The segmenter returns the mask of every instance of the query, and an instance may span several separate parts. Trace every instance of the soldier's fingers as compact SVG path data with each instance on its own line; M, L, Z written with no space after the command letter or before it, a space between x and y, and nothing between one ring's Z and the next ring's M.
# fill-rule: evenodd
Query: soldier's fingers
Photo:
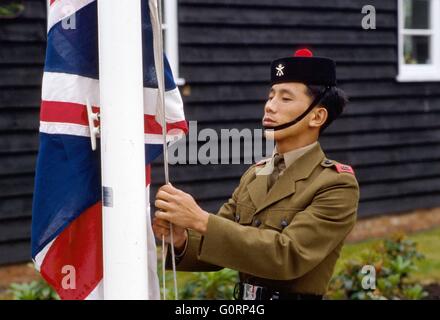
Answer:
M169 184L165 184L167 185L163 185L159 190L167 192L167 193L172 194L172 195L177 193L178 189L177 189L171 185Z
M153 223L158 226L165 228L170 228L170 223L167 221L156 217L153 219Z
M168 229L162 228L160 230L161 237L162 236L168 237L170 235L170 231Z
M172 217L172 214L168 213L169 212L160 211L156 211L156 217L157 217L163 220L170 221L171 221Z
M158 199L159 200L155 200L155 207L164 211L168 211L172 210L172 205L168 202Z
M163 190L159 190L156 195L156 199L158 199L166 201L173 201L174 199L173 195Z
M170 234L170 230L165 228L163 228L159 226L154 226L153 229L154 234L159 237L166 236L164 237L168 237Z

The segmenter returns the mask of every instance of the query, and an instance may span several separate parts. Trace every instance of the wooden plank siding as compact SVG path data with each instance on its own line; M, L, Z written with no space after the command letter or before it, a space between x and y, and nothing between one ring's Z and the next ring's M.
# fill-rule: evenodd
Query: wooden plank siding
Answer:
M198 120L198 129L211 128L218 132L222 129L260 128L263 107L269 87L269 64L272 59L292 54L295 49L304 45L310 45L316 55L333 57L337 61L339 85L349 94L351 101L344 113L323 135L321 142L329 157L353 166L361 185L360 218L440 205L440 84L435 82L425 83L397 83L397 0L374 0L367 3L375 6L377 11L377 30L364 31L361 27L361 9L365 2L360 0L270 0L179 0L179 30L180 74L186 81L184 100L187 120ZM29 260L30 219L36 154L38 150L38 119L46 36L45 0L26 0L26 9L20 17L12 20L0 19L0 264ZM213 165L177 165L170 168L171 182L193 195L206 210L216 212L232 193L249 164ZM163 179L161 158L153 164L151 200Z
M38 146L39 109L41 92L41 81L43 69L46 43L46 2L42 0L24 1L25 9L19 17L14 19L0 19L0 264L30 260L30 229L35 163Z
M344 113L323 135L321 142L329 157L353 165L361 185L360 217L365 217L440 205L440 83L397 83L395 79L398 71L397 54L397 0L369 1L377 10L377 29L366 31L361 28L361 9L365 2L358 0L313 1L295 0L288 1L238 0L179 0L180 74L186 81L190 95L184 97L187 119L198 121L198 129L212 128L218 131L223 128L259 128L268 87L270 61L275 58L292 54L296 48L306 45L313 47L315 55L328 56L337 60L339 85L349 94L351 102ZM171 172L175 184L192 193L203 207L214 213L231 194L248 165L186 165L172 167ZM154 181L161 181L160 163L152 176Z

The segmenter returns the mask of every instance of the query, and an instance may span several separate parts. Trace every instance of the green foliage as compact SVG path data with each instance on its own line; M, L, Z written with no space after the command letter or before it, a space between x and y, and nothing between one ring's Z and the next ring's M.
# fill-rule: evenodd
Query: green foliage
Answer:
M177 272L178 288L178 298L181 299L208 300L213 300L217 299L224 300L229 300L233 299L233 294L235 283L238 282L238 274L236 271L229 269L222 269L221 271L215 272ZM173 279L171 271L167 271L165 275L166 279L166 300L175 300ZM163 294L161 267L160 262L158 265L158 272L161 289L161 299Z
M22 13L24 9L24 5L19 1L10 1L0 0L0 19L3 18L14 18L18 16Z
M193 273L193 275L185 284L180 291L179 295L181 299L196 299L211 300L216 299L225 300L229 300L233 299L233 293L235 284L238 280L238 276L237 272L230 269L224 269L217 272L201 272Z
M14 283L10 285L9 291L12 295L14 300L59 300L59 298L55 291L43 280L34 281L27 283Z
M238 272L226 268L216 272L177 272L178 299L209 300L216 299L225 300L232 299L235 283L238 282ZM173 275L172 271L169 270L165 272L165 283L166 281L165 295L167 300L174 300L175 298ZM162 265L162 261L159 260L157 268L159 280L161 299L163 298Z
M427 294L419 284L413 284L408 281L410 274L416 270L416 261L423 259L423 255L418 252L416 243L401 234L398 234L389 239L385 239L373 247L363 251L358 259L354 259L348 260L342 269L332 278L327 295L329 299L347 299L364 300L369 299L373 300L382 299L423 299ZM375 274L375 288L368 289L364 289L362 285L363 280L367 274L362 273L362 268L366 265L374 266Z

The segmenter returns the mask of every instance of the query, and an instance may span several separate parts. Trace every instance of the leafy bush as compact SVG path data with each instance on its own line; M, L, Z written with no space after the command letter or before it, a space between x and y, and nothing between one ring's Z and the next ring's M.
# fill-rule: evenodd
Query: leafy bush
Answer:
M10 285L9 291L12 295L14 300L60 300L57 294L43 279L38 281L34 281L27 283L14 283Z
M222 269L221 271L215 272L201 272L193 273L193 276L185 283L184 287L180 290L179 295L181 299L196 299L211 300L216 299L225 300L229 300L233 299L233 293L235 284L238 280L238 274L236 271L229 269Z
M238 280L238 274L236 271L229 269L222 269L221 271L215 272L178 272L178 299L211 300L216 299L225 300L233 299L233 293L235 284ZM166 271L166 300L175 300L174 291L174 285L171 271ZM159 277L161 295L161 299L163 294L162 281L162 276L160 272ZM160 263L157 270L161 270Z
M13 18L17 17L22 13L24 9L24 5L23 4L18 2L19 1L14 1L8 0L10 1L0 0L0 18Z
M411 273L416 270L415 261L423 259L423 255L418 252L415 242L405 238L404 234L397 234L389 239L383 240L376 246L361 253L359 259L348 261L340 272L335 276L331 280L327 297L331 299L354 299L358 300L373 299L421 299L428 295L421 285L412 283L408 280ZM362 285L363 278L364 280L367 273L362 273L362 268L367 265L373 266L375 271L375 284L369 289L364 289Z

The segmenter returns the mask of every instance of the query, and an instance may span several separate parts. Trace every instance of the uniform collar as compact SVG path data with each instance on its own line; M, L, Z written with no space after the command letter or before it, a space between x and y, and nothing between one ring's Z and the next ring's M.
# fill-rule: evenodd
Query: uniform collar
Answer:
M325 156L318 141L317 143L310 147L295 160L295 165L286 168L283 174L269 191L267 189L267 180L271 170L264 170L266 169L270 169L271 161L267 161L260 169L268 172L261 173L256 172L256 176L254 180L250 182L247 188L251 199L257 209L256 213L276 202L295 193L296 186L296 182L308 178L316 167L324 160Z
M299 148L283 153L284 160L285 162L286 168L293 164L294 162L308 151L318 144L317 140L315 142L300 148ZM272 158L275 154L279 153L278 152L276 147L275 147Z

